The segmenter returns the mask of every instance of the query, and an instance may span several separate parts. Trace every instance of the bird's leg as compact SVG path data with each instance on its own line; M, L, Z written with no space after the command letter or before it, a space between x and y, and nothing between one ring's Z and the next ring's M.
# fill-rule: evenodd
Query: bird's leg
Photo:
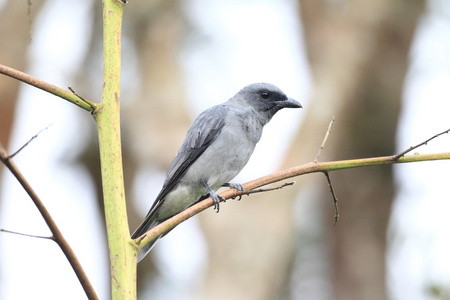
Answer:
M244 191L244 189L242 185L238 183L224 183L222 186L222 187L226 187L233 188L239 191Z
M238 183L225 183L221 186L224 187L226 187L233 188L239 191L244 191L244 189L242 185ZM237 196L239 197L237 201L240 201L242 197L241 195ZM232 197L232 199L234 199L237 197Z
M224 202L227 200L218 194L213 190L211 188L207 183L203 183L203 184L208 191L210 196L213 200L214 204L214 211L215 209L218 214L220 206L220 204L219 206L221 200Z

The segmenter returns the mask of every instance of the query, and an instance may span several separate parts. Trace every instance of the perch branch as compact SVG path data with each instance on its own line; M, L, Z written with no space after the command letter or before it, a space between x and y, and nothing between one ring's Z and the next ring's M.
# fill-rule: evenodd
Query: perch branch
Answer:
M279 171L243 184L244 191L240 192L235 189L229 189L219 194L225 199L233 198L252 190L266 185L290 178L306 174L320 172L328 174L329 172L338 170L379 165L384 165L425 161L442 160L450 159L450 152L430 154L404 155L406 153L420 146L441 135L450 131L450 129L434 136L426 141L399 154L388 156L369 158L347 160L324 162L313 161L302 165ZM134 240L141 248L162 234L166 233L184 221L213 205L213 199L207 198L153 228L140 237ZM332 190L335 206L335 222L339 216L336 196ZM330 185L329 176L327 176Z
M254 180L243 184L244 192L240 192L234 189L229 189L219 194L225 199L227 199L238 196L241 193L273 183L290 178L310 173L327 172L338 170L371 166L426 161L450 159L450 152L442 153L404 156L394 161L395 155L380 157L346 160L327 162L313 162L283 170L277 172ZM169 231L182 222L197 214L213 205L213 199L207 198L153 228L144 235L134 240L139 244L139 249L160 235Z

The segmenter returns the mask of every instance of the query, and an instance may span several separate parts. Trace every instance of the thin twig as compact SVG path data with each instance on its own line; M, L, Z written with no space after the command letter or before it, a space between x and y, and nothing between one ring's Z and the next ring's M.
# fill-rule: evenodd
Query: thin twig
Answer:
M28 140L25 144L20 147L19 149L9 156L9 159L11 159L26 147L32 141L36 138L37 138L39 134L45 130L46 130L53 124L49 124L48 126L43 129L42 129Z
M427 143L436 138L444 134L446 134L450 132L450 129L449 129L447 130L446 130L433 136L425 141L421 143L416 145L417 146L412 146L406 150L398 154L393 156L393 160L397 160L401 157L413 150L423 145L427 145Z
M276 190L281 189L285 187L294 185L295 183L295 181L291 182L286 182L281 185L275 187L267 188L263 188L246 191L239 191L235 194L237 195L231 198L240 197L238 200L240 200L243 195L247 195L248 196L251 194L259 193L263 192L267 192Z
M332 194L335 211L334 224L335 226L339 218L339 216L338 201L333 188L330 177L328 172L324 172L325 175L327 179L331 194ZM335 116L332 116L332 118L330 122L324 138L314 161L316 163L317 163L320 156L322 150L323 150L328 138L329 134L331 133L331 129L335 120Z
M68 86L68 89L76 96L82 100L86 102L87 100L83 97L76 93L72 87Z
M321 153L322 149L323 150L329 135L331 133L331 129L334 122L335 118L333 115L329 125L322 143L315 158L314 162L317 162Z
M64 237L53 219L41 200L15 164L11 159L3 145L0 142L0 159L16 178L30 197L38 209L47 225L52 233L53 239L59 246L70 263L88 298L89 299L99 299L94 289L74 252L67 241Z
M4 229L0 229L1 233L2 232L13 234L29 237L41 239L55 240L53 236L41 236L28 234L12 231Z
M331 194L332 194L334 207L335 207L335 211L334 224L332 225L336 225L336 224L339 218L338 200L334 191L333 186L331 182L331 180L328 172L324 172L325 175L327 179Z

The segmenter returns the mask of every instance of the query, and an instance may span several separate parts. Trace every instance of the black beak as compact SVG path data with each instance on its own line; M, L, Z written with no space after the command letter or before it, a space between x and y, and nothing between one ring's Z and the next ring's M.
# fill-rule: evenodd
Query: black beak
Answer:
M277 101L277 106L280 108L302 108L302 105L298 102L295 100L291 98L287 98L286 100L282 101Z

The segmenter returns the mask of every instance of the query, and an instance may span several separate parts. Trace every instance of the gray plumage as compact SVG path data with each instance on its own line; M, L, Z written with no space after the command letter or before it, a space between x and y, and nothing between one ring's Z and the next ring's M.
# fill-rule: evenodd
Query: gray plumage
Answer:
M221 197L214 192L222 186L229 186L233 188L242 189L242 185L227 183L240 172L247 163L257 143L261 137L263 128L278 111L283 108L301 108L300 103L286 96L280 89L273 85L265 83L257 83L246 86L225 103L207 109L196 118L191 126L181 147L169 168L162 188L143 222L132 235L133 239L137 238L152 228L185 209L202 199L211 196L214 201L214 208L218 211ZM141 249L138 260L142 260L161 236Z

